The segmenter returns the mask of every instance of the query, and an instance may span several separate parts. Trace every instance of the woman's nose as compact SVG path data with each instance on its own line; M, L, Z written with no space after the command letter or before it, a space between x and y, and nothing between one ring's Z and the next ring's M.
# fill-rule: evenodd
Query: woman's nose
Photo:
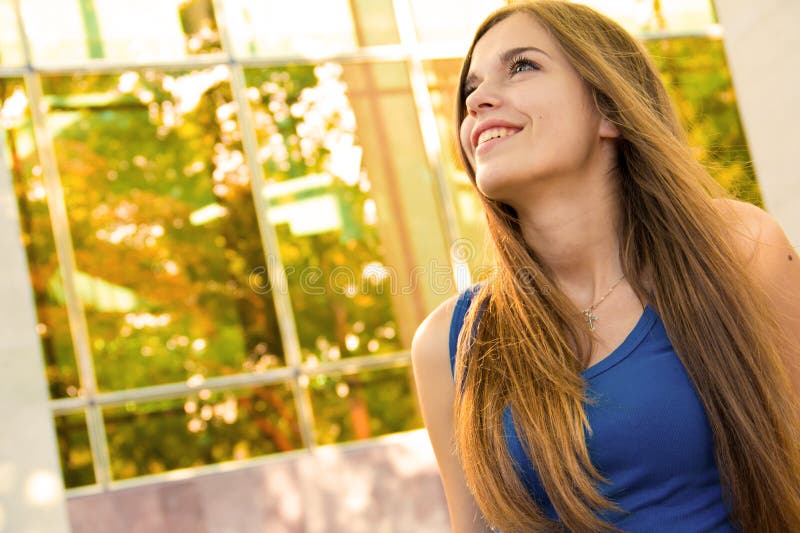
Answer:
M468 112L472 115L476 114L479 110L486 109L490 109L498 106L500 102L500 99L495 89L492 88L490 84L484 82L479 85L469 94L465 100L465 104Z

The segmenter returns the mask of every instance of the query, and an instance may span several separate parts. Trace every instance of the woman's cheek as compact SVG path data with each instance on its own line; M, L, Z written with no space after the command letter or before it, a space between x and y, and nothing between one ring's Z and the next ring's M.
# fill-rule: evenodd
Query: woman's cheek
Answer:
M474 120L468 116L462 122L460 129L460 139L461 147L474 169L474 162L473 151L470 138L473 126Z

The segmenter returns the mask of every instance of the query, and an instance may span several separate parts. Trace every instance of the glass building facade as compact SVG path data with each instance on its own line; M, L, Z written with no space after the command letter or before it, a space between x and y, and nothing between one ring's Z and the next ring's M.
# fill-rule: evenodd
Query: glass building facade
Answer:
M154 481L162 473L303 450L421 428L408 352L415 327L440 301L469 285L488 262L480 203L457 159L453 123L453 107L459 66L474 29L487 13L506 2L487 0L304 0L293 2L242 0L12 0L0 0L0 166L13 181L37 312L37 321L65 485L72 495ZM707 1L595 1L585 2L619 20L646 42L675 98L697 153L718 180L745 200L761 203L711 2Z

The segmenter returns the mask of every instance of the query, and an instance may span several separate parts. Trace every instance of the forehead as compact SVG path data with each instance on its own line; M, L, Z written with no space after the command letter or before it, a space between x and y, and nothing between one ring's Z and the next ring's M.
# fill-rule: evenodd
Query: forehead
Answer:
M491 68L492 64L499 61L504 51L516 48L536 47L553 57L558 54L558 44L546 29L538 22L534 16L526 13L514 13L496 24L485 33L478 41L474 47L470 63L470 73L486 68Z

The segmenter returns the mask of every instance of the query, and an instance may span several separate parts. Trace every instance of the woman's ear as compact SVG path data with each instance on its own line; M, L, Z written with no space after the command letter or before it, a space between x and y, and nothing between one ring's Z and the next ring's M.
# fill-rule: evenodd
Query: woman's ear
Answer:
M601 138L617 138L621 137L621 133L617 125L612 122L606 118L602 116L599 128L599 134Z
M618 126L608 118L609 113L613 117L615 107L609 98L597 90L592 90L591 94L595 108L601 119L598 130L598 134L602 138L612 139L621 137L621 132Z

